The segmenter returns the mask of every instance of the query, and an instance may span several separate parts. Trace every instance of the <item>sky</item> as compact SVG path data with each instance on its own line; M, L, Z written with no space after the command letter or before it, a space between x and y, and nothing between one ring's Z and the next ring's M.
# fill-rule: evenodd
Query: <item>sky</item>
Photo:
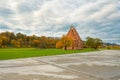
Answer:
M79 34L83 41L84 40L88 37L88 36L96 38L96 37L101 39L105 42L116 43L120 44L120 0L0 0L0 32L9 31L17 33L20 32L29 35L46 36L56 37L60 37L63 35L67 34L68 31L71 25L72 25L75 27Z

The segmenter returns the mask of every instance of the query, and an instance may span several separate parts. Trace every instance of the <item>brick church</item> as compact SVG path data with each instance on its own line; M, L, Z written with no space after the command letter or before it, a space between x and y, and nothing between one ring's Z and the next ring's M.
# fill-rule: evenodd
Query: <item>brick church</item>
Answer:
M74 27L72 25L69 31L68 30L67 37L68 37L72 39L72 43L71 46L67 47L67 49L72 50L83 49L83 42L80 37L78 33Z

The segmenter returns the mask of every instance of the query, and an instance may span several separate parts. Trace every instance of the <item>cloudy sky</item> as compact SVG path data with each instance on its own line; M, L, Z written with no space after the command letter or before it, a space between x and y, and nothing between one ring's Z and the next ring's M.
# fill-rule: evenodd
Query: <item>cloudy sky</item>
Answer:
M0 0L0 32L6 31L11 31L17 33L17 32L21 32L25 34L32 35L34 34L39 36L43 35L48 36L59 37L63 35L64 34L66 34L69 29L71 25L75 26L79 34L83 40L88 36L101 38L104 42L119 43L120 45L120 0Z

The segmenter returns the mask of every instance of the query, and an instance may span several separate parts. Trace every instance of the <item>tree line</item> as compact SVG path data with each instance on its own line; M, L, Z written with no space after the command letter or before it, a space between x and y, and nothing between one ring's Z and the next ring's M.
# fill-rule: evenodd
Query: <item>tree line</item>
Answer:
M96 49L102 46L103 45L103 41L101 39L97 38L87 37L85 42L84 40L83 43L83 48L92 48ZM73 42L71 38L70 38L65 35L63 35L61 39L56 43L56 48L63 48L63 46L66 51L66 47L67 47L71 46L72 42Z
M72 41L71 39L65 36L65 35L60 38L56 38L52 37L41 36L39 37L35 35L29 36L19 32L19 33L10 32L6 31L7 32L1 32L0 35L0 48L39 48L43 49L48 48L60 48L67 47L71 45ZM103 41L101 39L97 38L87 37L85 41L83 41L84 45L84 48L95 48L93 49L102 48L106 48L110 49L114 48L116 49L120 49L120 45L115 44L109 45L105 43L103 43Z
M9 47L18 48L55 48L56 46L56 44L59 40L59 38L50 37L42 36L39 37L35 35L29 36L22 33L19 33L21 32L14 34L16 33L5 31L7 32L1 32L0 35L0 48L5 48Z

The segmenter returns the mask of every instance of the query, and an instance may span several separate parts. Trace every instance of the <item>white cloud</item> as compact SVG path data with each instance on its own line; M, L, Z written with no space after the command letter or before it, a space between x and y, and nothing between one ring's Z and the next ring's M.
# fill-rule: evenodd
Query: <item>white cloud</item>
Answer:
M8 25L10 27L11 27L10 31L15 31L19 30L22 31L23 29L23 32L28 34L27 30L28 31L30 31L29 34L43 35L50 36L61 36L67 32L69 28L70 25L75 25L77 30L83 39L84 39L88 36L103 38L119 38L119 35L120 33L117 31L120 25L119 26L120 16L120 5L119 7L120 2L119 0L1 0L0 5L0 9L4 9L3 10L1 13L0 11L0 23ZM3 11L5 11L4 7L5 8L7 8L9 16L7 18L4 16L3 15L4 12ZM113 35L114 36L109 36L109 35ZM7 15L7 13L4 14L5 15Z
M120 18L120 11L117 12L112 14L107 18L109 19L113 20L112 19Z
M89 16L93 19L98 20L104 19L103 20L113 13L114 13L115 10L116 12L116 6L113 4L107 4L109 5L105 5L105 6L100 9L102 10L95 12L93 15Z

